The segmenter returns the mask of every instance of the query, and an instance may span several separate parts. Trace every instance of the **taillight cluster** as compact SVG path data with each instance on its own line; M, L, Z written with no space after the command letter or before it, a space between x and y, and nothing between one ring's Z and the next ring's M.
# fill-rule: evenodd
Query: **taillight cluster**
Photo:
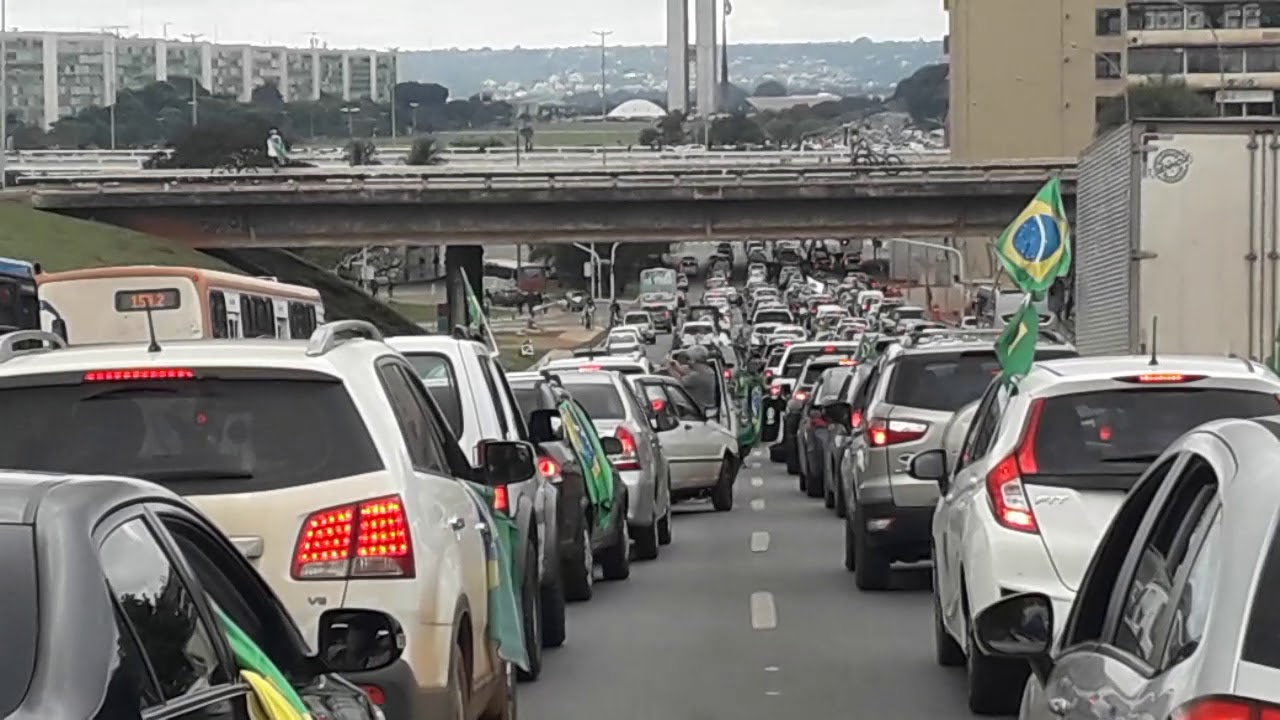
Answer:
M878 418L872 418L869 423L868 432L869 443L874 447L884 447L918 440L924 437L930 426L926 423L902 420L889 420Z
M618 427L615 432L615 436L622 445L622 454L615 456L612 460L615 469L619 471L631 471L641 469L635 437L631 431L625 427Z
M1280 720L1280 706L1250 699L1222 695L1196 699L1174 710L1170 716L1171 720Z
M562 480L560 465L554 459L544 456L538 458L538 470L540 475L549 482L556 483L560 483Z
M1044 404L1044 399L1036 399L1031 405L1025 430L1014 453L997 463L986 476L986 486L993 514L1000 525L1011 530L1035 534L1039 532L1033 509L1021 481L1022 474L1037 474L1038 466L1034 451L1034 444Z
M407 518L402 499L398 494L325 509L311 513L302 525L293 555L291 575L294 580L318 580L360 578L413 578L415 573L414 557Z

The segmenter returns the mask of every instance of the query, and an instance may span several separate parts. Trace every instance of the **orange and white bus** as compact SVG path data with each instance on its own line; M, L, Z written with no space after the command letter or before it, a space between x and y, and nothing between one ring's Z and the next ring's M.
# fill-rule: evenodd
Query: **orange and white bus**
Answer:
M64 322L69 344L145 342L149 339L147 312L149 306L158 341L212 338L307 338L325 318L321 296L315 289L226 272L185 267L153 266L118 266L38 274L36 278L42 306L42 326L51 331L56 320Z

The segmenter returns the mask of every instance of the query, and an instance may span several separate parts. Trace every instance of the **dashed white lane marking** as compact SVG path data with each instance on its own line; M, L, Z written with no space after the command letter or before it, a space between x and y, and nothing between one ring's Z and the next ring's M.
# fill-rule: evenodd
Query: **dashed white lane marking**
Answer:
M751 478L750 482L753 487L762 487L764 483L763 478L759 476L756 476Z
M762 511L765 507L765 500L762 498L756 498L750 501L750 505L751 509L755 511Z
M780 696L781 692L773 690L770 690L765 692L766 696Z
M771 630L777 628L777 613L773 593L765 591L756 591L750 597L751 621L753 630Z
M768 666L764 668L765 673L766 672L778 672L779 670L780 669L776 666Z
M750 545L751 552L756 553L767 552L770 541L770 534L766 531L756 531L751 534Z

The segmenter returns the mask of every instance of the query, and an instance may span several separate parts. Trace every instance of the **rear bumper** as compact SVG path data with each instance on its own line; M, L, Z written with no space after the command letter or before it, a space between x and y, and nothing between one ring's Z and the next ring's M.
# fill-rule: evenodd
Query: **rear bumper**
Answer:
M867 537L870 545L889 554L895 560L911 562L927 559L931 556L930 546L932 519L935 507L899 507L887 502L861 506L862 516L866 523Z
M632 527L648 527L654 523L656 509L654 499L656 491L654 473L650 470L643 469L630 471L619 471L623 484L627 487L628 497L627 520Z
M382 710L387 720L418 720L422 718L451 718L449 693L447 687L433 688L419 688L414 672L404 660L400 659L388 667L378 671L342 674L346 680L363 687L376 687L381 691L383 698Z

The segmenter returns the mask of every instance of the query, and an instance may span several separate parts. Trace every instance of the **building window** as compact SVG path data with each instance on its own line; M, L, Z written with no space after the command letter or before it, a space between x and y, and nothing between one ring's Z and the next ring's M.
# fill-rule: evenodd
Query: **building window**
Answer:
M1171 30L1184 29L1185 9L1180 5L1162 5L1130 4L1128 8L1128 29L1138 31Z
M1244 72L1249 73L1261 73L1280 72L1280 46L1267 46L1245 48L1245 59Z
M1165 76L1180 76L1184 74L1184 62L1182 48L1134 48L1128 52L1128 72L1132 75Z
M1122 24L1122 12L1120 8L1098 8L1095 13L1096 23L1096 36L1116 36L1121 34L1123 29Z
M1121 54L1118 52L1095 53L1095 77L1099 79L1105 79L1118 78L1123 77L1121 61Z
M1186 73L1218 74L1225 73L1242 73L1244 68L1244 51L1239 48L1222 48L1201 46L1185 48L1186 59Z

